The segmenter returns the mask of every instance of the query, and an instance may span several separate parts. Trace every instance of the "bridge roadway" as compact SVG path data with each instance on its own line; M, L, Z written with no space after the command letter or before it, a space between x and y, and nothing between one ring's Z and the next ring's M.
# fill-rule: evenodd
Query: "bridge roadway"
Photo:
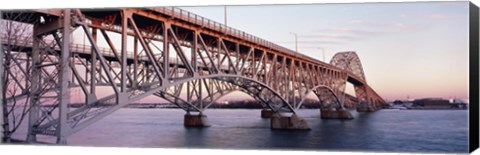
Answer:
M21 93L6 98L29 97L32 107L29 114L29 127L27 140L34 143L38 134L57 136L57 143L65 144L67 137L130 103L151 95L159 96L186 110L184 125L189 126L204 126L206 117L204 111L219 98L235 91L241 91L252 96L265 108L261 114L271 114L272 129L308 129L306 122L295 114L310 93L319 97L322 118L352 119L345 106L355 106L359 112L374 111L386 103L367 83L358 55L354 52L341 52L336 54L328 64L243 32L180 9L172 7L139 9L135 8L100 10L89 9L81 10L70 9L60 10L35 10L24 12L7 12L2 14L3 19L33 24L32 39L22 42L19 36L6 35L2 42L6 47L7 59L12 65L7 72L7 76L22 76L24 80L14 80L14 86L22 89ZM69 96L69 89L80 88L85 99L82 107L74 109L68 108ZM91 45L73 45L70 38L74 29L82 30ZM344 93L346 82L353 83L358 104L344 105L347 100ZM110 88L112 93L104 97L100 97L97 89L101 86ZM97 41L103 37L109 48L100 48ZM133 39L133 51L127 51L128 39ZM120 41L113 39L114 34L120 37Z

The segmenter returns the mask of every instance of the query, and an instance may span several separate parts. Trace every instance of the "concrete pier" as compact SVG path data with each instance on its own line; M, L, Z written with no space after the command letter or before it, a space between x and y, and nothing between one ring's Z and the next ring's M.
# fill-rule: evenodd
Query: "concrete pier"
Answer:
M281 114L277 113L276 113L272 115L271 120L271 129L290 130L310 130L310 129L307 123L304 119L299 117L295 114L294 114L291 116L282 116Z
M335 110L331 109L326 109L322 110L322 108L320 111L322 120L323 119L353 119L353 117L351 113L348 110L344 109Z
M261 112L261 117L264 118L271 118L273 114L273 111L270 109L262 109Z
M184 126L189 127L204 127L209 126L208 119L206 115L200 114L190 114L188 113L184 115Z
M377 109L371 106L360 106L358 107L357 108L357 112L373 112L377 111Z

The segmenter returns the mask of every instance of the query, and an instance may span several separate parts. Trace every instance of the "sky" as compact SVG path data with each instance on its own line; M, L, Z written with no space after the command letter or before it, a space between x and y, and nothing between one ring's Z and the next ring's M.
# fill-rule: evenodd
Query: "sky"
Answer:
M298 52L328 63L335 53L346 51L355 51L360 58L367 82L379 95L388 101L400 99L437 98L451 99L455 98L468 99L469 73L468 48L468 2L412 2L390 3L378 3L317 4L285 5L247 5L227 6L227 25L293 50L295 50L295 37L292 33L298 34ZM180 7L180 8L221 23L225 23L225 6L198 6L196 7ZM239 92L228 95L218 101L252 98L245 94ZM75 29L73 41L81 44L85 40L84 33ZM113 32L110 36L114 43L120 43L120 35ZM159 102L157 97L150 96L139 102ZM99 35L99 46L104 47L109 47L104 38ZM133 51L133 38L129 36L127 51ZM347 83L346 92L355 95L353 85Z
M434 97L449 98L468 98L468 79L469 73L468 50L468 2L419 2L415 3L362 3L340 4L280 5L227 6L227 25L288 48L295 50L295 38L292 33L298 34L298 52L323 61L323 52L328 63L335 53L343 51L355 51L360 57L368 84L381 96L388 100L398 99ZM184 9L224 24L224 6L209 6L207 7L180 7ZM353 88L350 84L346 92L353 94Z

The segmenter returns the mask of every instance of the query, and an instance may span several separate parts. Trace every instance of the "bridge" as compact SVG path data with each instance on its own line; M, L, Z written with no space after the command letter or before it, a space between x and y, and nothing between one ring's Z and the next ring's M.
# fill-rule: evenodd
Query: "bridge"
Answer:
M204 113L217 99L232 92L241 91L251 96L263 106L262 116L271 118L271 129L309 129L308 124L296 114L308 95L313 94L320 100L321 118L350 119L353 117L345 107L354 107L361 112L373 112L386 103L368 84L358 55L354 51L336 53L330 63L325 63L262 39L189 12L173 7L156 8L94 9L36 10L4 12L2 19L31 25L29 36L17 36L2 32L2 44L6 59L0 59L8 64L6 76L12 78L13 84L8 86L19 90L9 96L5 96L7 102L29 99L26 104L30 106L28 113L28 142L37 142L37 135L55 136L57 143L66 144L68 136L79 131L127 105L151 95L161 97L186 111L184 119L185 126L205 126L207 117ZM73 108L69 106L72 89L81 89L81 96L85 97L80 107ZM357 103L346 105L345 89L347 82L353 84ZM72 40L72 31L83 31L89 44L74 44ZM100 48L99 41L107 42L108 48ZM99 90L105 87L111 91Z

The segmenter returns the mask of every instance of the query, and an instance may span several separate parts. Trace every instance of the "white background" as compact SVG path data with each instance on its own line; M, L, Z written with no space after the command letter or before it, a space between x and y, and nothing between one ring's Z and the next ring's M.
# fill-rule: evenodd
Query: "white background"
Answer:
M231 5L262 4L282 4L315 3L342 3L375 2L411 2L426 1L424 0L404 0L400 1L372 0L295 0L262 0L261 2L257 0L244 0L240 1L226 0L205 0L201 1L195 0L175 0L165 1L137 0L133 1L121 0L10 0L1 2L0 9L28 9L51 8L81 8L104 7L133 7L156 6L182 6L205 5L222 5L226 4ZM219 150L197 149L170 149L148 148L121 148L85 147L47 146L36 145L38 146L10 145L0 145L0 154L5 155L28 154L45 154L54 155L59 154L66 155L105 154L125 155L138 154L198 154L221 155L267 154L286 155L297 155L338 154L397 154L399 153L361 152L330 152L308 151L269 151L247 150ZM480 6L480 0L471 0L478 6ZM473 154L480 154L479 149ZM446 1L444 0L434 0L437 1Z

